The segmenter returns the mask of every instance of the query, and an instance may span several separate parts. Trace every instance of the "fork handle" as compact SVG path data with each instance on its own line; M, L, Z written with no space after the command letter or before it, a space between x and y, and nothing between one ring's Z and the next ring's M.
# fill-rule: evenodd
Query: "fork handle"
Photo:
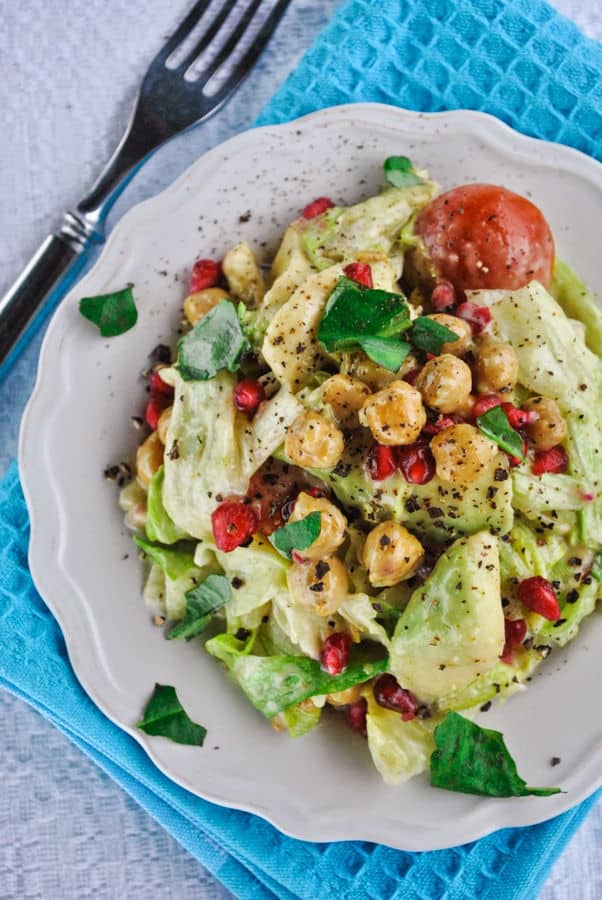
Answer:
M0 300L0 373L7 369L18 353L25 341L61 298L84 266L86 256L85 251L91 244L103 239L101 234L92 230L91 226L74 213L66 213L61 230L47 237L17 279Z

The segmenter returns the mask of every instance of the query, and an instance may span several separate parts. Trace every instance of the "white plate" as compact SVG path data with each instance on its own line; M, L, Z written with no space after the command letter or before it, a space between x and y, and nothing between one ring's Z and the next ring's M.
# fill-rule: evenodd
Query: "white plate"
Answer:
M485 724L502 730L528 784L562 786L566 792L550 798L484 799L430 788L427 774L395 789L384 785L372 765L364 740L330 721L297 741L275 733L229 680L219 664L194 643L166 642L141 602L142 568L122 521L113 487L101 477L106 464L132 458L138 437L129 420L144 407L144 386L137 376L157 342L169 342L177 322L188 268L196 256L218 257L242 237L269 259L285 226L309 200L324 194L348 204L377 189L385 156L406 153L445 187L476 180L499 183L530 197L542 208L555 234L558 251L595 289L601 274L599 239L602 223L602 168L576 151L520 136L493 118L472 111L422 115L380 105L365 104L325 110L289 124L246 132L205 155L165 192L130 211L114 230L98 263L61 305L48 331L41 356L37 383L21 428L20 467L32 525L30 564L35 583L62 626L74 671L93 700L113 720L139 741L162 771L190 791L217 803L257 813L294 837L317 841L363 839L411 850L431 850L470 841L502 827L536 823L570 808L601 783L602 765L599 685L602 680L602 618L587 623L567 654L554 653L526 692L480 717ZM183 747L137 731L134 726L155 682L173 684L190 716L208 727L204 748ZM137 326L125 335L104 341L77 312L78 298L118 288L133 281L140 314ZM552 755L562 758L557 768L549 767Z

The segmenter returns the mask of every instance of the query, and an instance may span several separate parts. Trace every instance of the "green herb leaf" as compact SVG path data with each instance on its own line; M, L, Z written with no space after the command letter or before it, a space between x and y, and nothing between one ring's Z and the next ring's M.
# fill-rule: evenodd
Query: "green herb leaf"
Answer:
M175 624L166 635L167 639L184 639L188 640L198 635L207 627L212 617L213 612L222 607L230 600L232 595L230 583L226 576L211 573L201 584L186 592L186 613L183 619Z
M164 571L167 576L173 580L186 575L192 571L195 567L193 554L162 545L151 543L137 536L134 536L134 541L139 548L155 563Z
M437 355L441 353L443 345L448 342L453 342L458 340L460 335L427 316L416 317L412 324L411 339L415 347L429 353Z
M82 315L96 325L103 337L109 337L121 335L133 327L136 323L138 316L132 290L132 284L121 290L107 294L81 298L79 305L79 310Z
M411 326L409 308L403 295L364 287L353 280L341 277L337 282L330 294L318 330L318 338L327 351L346 349L358 345L364 338L391 337L400 333Z
M359 340L359 345L369 358L379 365L393 372L397 372L411 349L411 345L396 338L389 338L371 337Z
M142 720L136 724L139 729L150 735L156 735L165 737L177 743L202 746L207 732L203 726L192 721L183 708L179 701L174 687L165 685L156 684L154 691L144 711Z
M248 345L235 309L230 301L224 299L196 324L192 330L178 342L178 365L181 377L186 381L205 380L212 378L221 370L226 369L234 373L238 368L240 359Z
M516 765L504 742L502 734L496 731L482 728L455 712L450 712L436 729L434 735L436 748L431 757L431 782L433 786L460 792L498 797L523 796L546 796L559 793L560 788L530 788L518 774Z
M412 161L408 157L402 156L393 156L387 158L383 164L384 175L387 182L391 185L398 188L404 188L424 183L423 179L415 173Z
M316 511L298 521L289 523L275 530L268 539L274 548L283 556L290 559L294 550L302 551L310 546L319 536L321 529L321 513Z
M602 582L602 550L598 550L594 556L591 570L591 574L598 582Z
M525 459L523 440L519 433L513 429L509 422L508 418L501 406L496 406L477 418L476 423L480 431L487 437L507 452L521 460Z
M362 683L387 670L389 663L388 656L377 656L384 653L384 648L378 645L354 645L347 668L339 675L330 675L321 666L319 661L302 656L284 655L263 656L251 654L254 635L246 642L238 640L232 634L220 634L208 641L204 647L210 654L222 660L256 709L269 718L310 697L342 691L358 683Z

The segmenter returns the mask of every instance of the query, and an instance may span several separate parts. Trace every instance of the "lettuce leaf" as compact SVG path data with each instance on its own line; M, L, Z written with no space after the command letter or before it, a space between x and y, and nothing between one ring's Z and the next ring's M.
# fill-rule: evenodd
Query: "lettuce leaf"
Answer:
M162 465L152 478L148 488L147 509L145 528L147 536L150 541L166 544L173 544L190 536L184 531L177 527L165 509L162 496L165 473Z
M598 355L602 357L602 312L593 294L566 263L556 259L554 265L553 276L550 292L568 316L582 322L585 327L587 346Z
M372 691L366 690L364 695L368 705L366 722L368 745L375 766L387 784L401 784L426 769L435 746L433 734L438 719L415 719L404 722L398 713L379 706L374 699Z
M348 667L340 675L332 676L322 669L319 662L303 656L260 656L252 654L253 635L246 643L229 634L221 634L207 642L205 647L208 652L223 662L256 709L269 718L310 697L338 692L365 681L386 670L388 662L386 655L377 656L373 653L367 657L367 651L358 647L352 653Z
M470 537L457 540L438 560L432 572L423 585L415 591L398 621L390 647L390 669L400 684L425 702L433 701L454 690L460 690L481 674L491 669L497 664L504 645L504 618L501 604L498 547L497 539L487 532L481 532Z

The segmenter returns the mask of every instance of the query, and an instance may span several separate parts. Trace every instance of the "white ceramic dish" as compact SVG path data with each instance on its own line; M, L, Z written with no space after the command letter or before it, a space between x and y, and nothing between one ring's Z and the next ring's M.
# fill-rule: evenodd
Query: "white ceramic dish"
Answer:
M553 654L526 692L480 716L483 723L502 730L528 784L563 786L565 793L549 798L483 799L430 788L426 774L396 789L383 785L362 739L329 721L298 741L275 733L215 662L195 643L166 642L141 601L142 569L117 507L115 491L101 476L106 463L132 458L138 437L129 420L144 407L144 388L137 376L157 342L169 341L177 324L187 270L196 255L218 257L242 237L268 259L285 226L311 198L326 194L346 204L376 190L385 156L406 153L445 187L470 180L500 183L530 197L542 208L555 233L558 251L595 290L602 275L599 250L602 201L602 167L574 150L520 136L493 118L472 111L422 115L380 105L364 104L325 110L289 124L246 132L205 155L165 192L131 210L116 227L98 263L62 304L51 324L42 350L37 383L21 427L20 466L32 527L30 562L34 581L62 627L75 673L93 700L114 721L136 738L163 772L190 791L217 803L255 812L294 837L316 841L362 839L411 850L429 850L464 843L503 827L536 823L564 811L592 792L602 782L602 723L599 716L599 685L602 680L602 617L592 618L566 653ZM202 750L143 735L134 726L155 682L173 684L191 717L207 726L208 736ZM78 298L120 287L133 281L140 315L136 328L119 338L104 341L77 312ZM552 755L562 758L557 768L549 767Z

